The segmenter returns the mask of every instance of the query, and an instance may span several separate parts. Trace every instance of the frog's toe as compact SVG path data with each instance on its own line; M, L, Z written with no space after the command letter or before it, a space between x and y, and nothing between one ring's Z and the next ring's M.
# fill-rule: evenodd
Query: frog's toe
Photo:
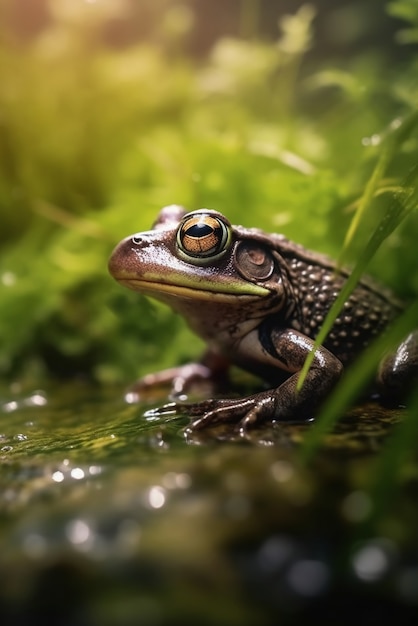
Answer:
M192 420L186 429L186 432L190 433L193 432L197 431L202 430L206 427L212 423L213 423L212 416L209 412L203 416Z
M238 423L235 428L235 430L240 437L246 438L249 431L253 428L261 421L258 415L258 413L252 410L245 415Z
M216 409L207 412L203 415L197 418L193 419L188 428L192 431L202 430L207 427L228 421L230 421L230 417L228 414L227 406L222 408Z
M193 431L200 430L207 427L221 423L232 422L240 418L244 413L240 406L240 402L228 401L213 401L213 408L201 412L200 416L192 420L188 428ZM191 415L196 415L199 410L199 406L195 406L191 411Z
M147 410L144 414L145 419L153 419L169 415L173 415L177 414L178 410L178 406L175 402L171 402L161 406Z
M246 438L249 430L250 430L262 422L272 418L274 409L274 406L271 398L266 397L254 403L251 409L247 411L243 418L238 422L236 429L237 433L242 437Z
M191 408L190 414L199 416L192 421L189 427L192 430L200 430L206 427L220 423L237 422L244 431L271 414L271 404L267 398L260 401L253 397L249 397L241 400L214 400L210 403L199 403Z

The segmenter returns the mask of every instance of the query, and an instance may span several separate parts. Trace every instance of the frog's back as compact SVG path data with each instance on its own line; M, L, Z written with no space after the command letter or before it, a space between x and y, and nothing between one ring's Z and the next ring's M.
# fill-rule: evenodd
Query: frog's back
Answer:
M338 272L334 264L328 257L313 253L300 246L295 246L283 238L277 248L286 263L291 298L294 302L294 306L289 308L287 323L293 328L312 338L315 338L327 314L349 275L349 271L345 270ZM325 346L345 363L367 347L402 310L402 304L389 291L365 276L358 284L344 305L324 343Z

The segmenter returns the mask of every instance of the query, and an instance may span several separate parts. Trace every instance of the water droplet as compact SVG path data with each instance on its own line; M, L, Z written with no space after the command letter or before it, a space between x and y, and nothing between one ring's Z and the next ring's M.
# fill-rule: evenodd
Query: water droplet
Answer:
M88 473L93 476L95 476L101 474L102 471L102 467L100 466L93 465L88 468Z
M14 436L14 439L18 441L25 441L29 438L24 434L21 433Z
M134 404L138 402L139 400L139 398L138 393L129 391L129 392L126 393L124 397L126 403L129 404Z
M71 477L76 480L80 480L84 478L85 477L85 473L83 469L79 467L76 467L72 469L70 473Z
M18 403L15 401L11 401L4 404L3 404L2 408L4 412L12 412L18 409Z
M148 502L151 508L155 509L159 509L163 507L166 501L166 493L164 489L160 486L154 486L149 489L148 495Z
M39 391L37 391L32 394L32 395L25 399L24 404L27 406L44 406L47 404L47 400L46 396L43 392Z
M355 572L358 577L366 582L373 582L382 578L389 568L390 561L395 549L393 545L387 540L375 540L363 545L354 555L352 559L352 565Z
M81 519L77 519L72 521L67 525L66 532L67 536L69 540L72 544L80 546L82 544L86 544L91 537L91 531L90 527L87 522Z
M58 471L53 472L52 476L52 480L58 483L63 482L65 477L62 471L56 470Z

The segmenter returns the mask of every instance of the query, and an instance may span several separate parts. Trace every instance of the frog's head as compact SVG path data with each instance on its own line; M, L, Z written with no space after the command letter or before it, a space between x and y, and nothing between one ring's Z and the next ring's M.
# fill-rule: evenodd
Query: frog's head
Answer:
M268 309L280 309L284 299L284 283L278 255L271 244L271 237L257 230L234 226L220 213L213 210L203 209L187 213L181 207L172 206L162 209L152 230L132 235L120 242L113 252L109 262L109 271L118 282L132 289L157 298L176 308L176 300L184 299L210 303L230 304L269 301Z

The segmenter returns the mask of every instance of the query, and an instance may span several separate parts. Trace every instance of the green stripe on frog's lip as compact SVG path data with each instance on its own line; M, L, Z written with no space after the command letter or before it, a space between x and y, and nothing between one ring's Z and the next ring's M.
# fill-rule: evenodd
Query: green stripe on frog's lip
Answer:
M138 292L152 292L164 294L165 293L175 296L199 300L227 302L234 298L253 297L265 297L270 293L268 289L249 283L241 291L238 289L234 291L234 289L226 290L226 284L224 290L218 289L224 285L220 284L214 285L205 282L204 289L200 289L195 287L189 287L182 285L150 281L134 278L120 277L115 279L122 284Z

